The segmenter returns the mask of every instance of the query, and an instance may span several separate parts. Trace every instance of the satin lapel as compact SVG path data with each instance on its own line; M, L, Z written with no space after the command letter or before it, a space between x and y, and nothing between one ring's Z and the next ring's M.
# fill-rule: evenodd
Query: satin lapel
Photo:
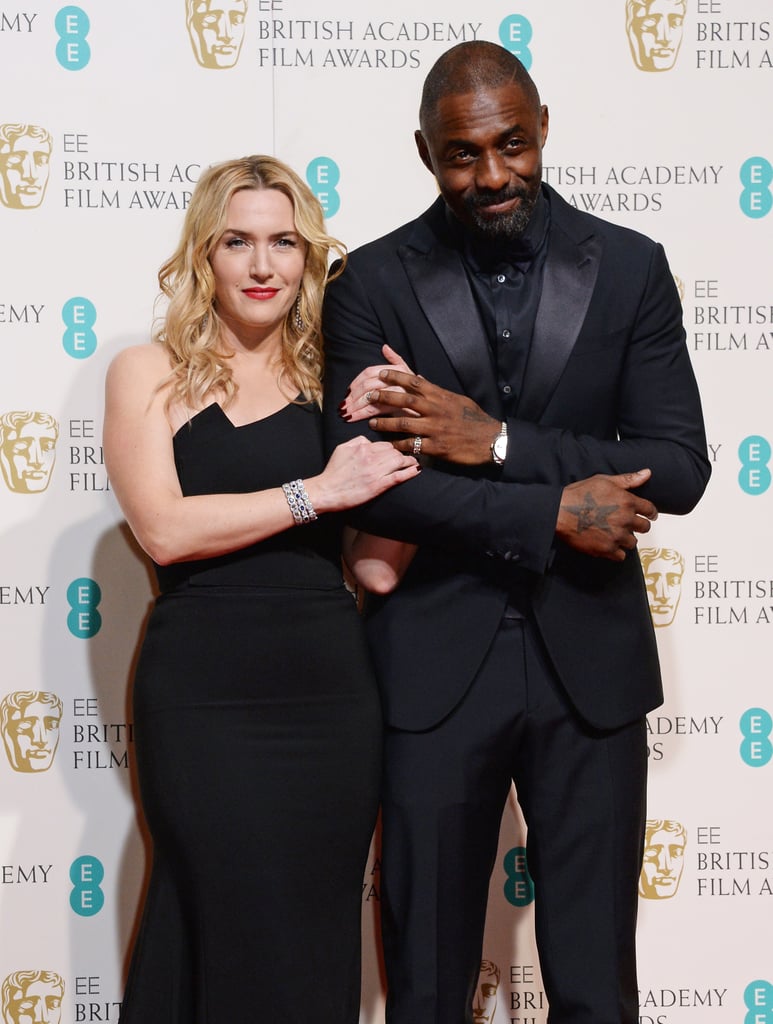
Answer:
M475 300L460 258L454 250L436 244L427 252L403 245L398 252L419 303L461 381L465 393L493 415L498 415L499 401L491 353Z
M545 264L542 290L523 387L517 409L517 418L537 421L556 386L579 334L588 308L598 273L602 243L595 235L578 244L560 229L551 230L548 256Z

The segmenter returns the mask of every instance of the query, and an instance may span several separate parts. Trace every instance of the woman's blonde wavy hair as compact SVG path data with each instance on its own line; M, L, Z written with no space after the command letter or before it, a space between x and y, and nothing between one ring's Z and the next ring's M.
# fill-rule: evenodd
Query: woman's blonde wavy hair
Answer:
M233 194L243 189L274 189L286 195L293 207L295 228L306 244L306 256L298 303L293 303L282 324L280 376L308 400L320 403L323 356L320 328L322 300L331 249L345 261L345 246L325 232L323 209L309 188L291 168L271 156L254 155L213 165L205 171L193 192L177 248L158 273L159 286L169 305L153 336L168 352L174 369L165 383L169 385L168 405L177 402L190 409L200 408L210 391L220 392L225 407L233 398L237 388L227 356L220 346L221 324L215 303L215 281L209 258L225 229L228 205ZM302 325L296 323L296 309Z

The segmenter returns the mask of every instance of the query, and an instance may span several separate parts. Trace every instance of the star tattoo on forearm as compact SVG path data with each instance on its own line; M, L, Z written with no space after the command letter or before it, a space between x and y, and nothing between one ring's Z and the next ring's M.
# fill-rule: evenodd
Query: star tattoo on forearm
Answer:
M596 528L606 532L613 532L608 522L609 516L618 510L619 506L615 504L604 506L598 505L590 492L585 495L584 503L580 505L565 506L566 511L577 517L577 533L581 533L589 529Z

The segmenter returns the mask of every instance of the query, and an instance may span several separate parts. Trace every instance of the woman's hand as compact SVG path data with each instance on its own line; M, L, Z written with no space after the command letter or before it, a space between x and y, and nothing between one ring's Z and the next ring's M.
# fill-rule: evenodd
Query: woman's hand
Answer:
M397 451L390 442L373 442L362 436L358 436L336 447L323 472L317 476L304 480L305 486L316 513L345 510L364 503L396 485L417 475L420 470L417 460L411 456Z
M366 367L352 382L346 397L339 407L339 415L348 422L357 422L374 416L387 414L390 410L377 400L378 391L389 390L403 391L403 387L395 386L387 388L379 375L380 371L387 369L396 369L411 375L412 371L405 362L390 346L385 344L381 350L388 363ZM411 415L410 410L401 410L405 415Z

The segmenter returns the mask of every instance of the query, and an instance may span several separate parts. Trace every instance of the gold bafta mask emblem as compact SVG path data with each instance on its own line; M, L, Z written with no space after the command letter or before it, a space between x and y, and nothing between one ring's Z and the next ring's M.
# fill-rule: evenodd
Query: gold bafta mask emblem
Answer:
M645 581L652 620L656 628L670 625L674 620L681 595L682 581L684 570L684 558L677 550L666 548L640 548L639 553Z
M233 67L238 61L244 35L244 26L247 10L247 0L186 0L187 17L186 22L191 44L198 63L204 68L221 69Z
M48 181L52 148L52 135L44 128L34 125L9 123L0 125L0 201L7 207L15 209L29 209L39 207L43 200Z
M646 821L643 861L639 884L639 894L644 898L656 900L668 899L674 896L678 889L684 866L684 854L686 843L686 831L678 821L658 819Z
M686 10L686 0L626 0L626 29L633 59L639 69L646 72L670 71L675 64L683 36L683 26Z
M48 487L56 456L55 450L59 432L58 422L51 416L43 412L13 411L0 415L0 468L7 487L13 492L27 494L43 492Z
M496 964L490 961L485 960L481 962L478 985L472 1007L474 1024L493 1024L497 1001L497 992L500 980L500 969Z
M59 729L63 711L62 701L55 693L36 691L18 691L8 694L0 703L0 730L8 759L12 768L19 773L39 773L47 771L52 766L59 740Z
M61 1008L65 987L62 977L55 972L38 970L21 970L7 976L2 985L2 1011L4 1024L59 1024L61 1017Z

